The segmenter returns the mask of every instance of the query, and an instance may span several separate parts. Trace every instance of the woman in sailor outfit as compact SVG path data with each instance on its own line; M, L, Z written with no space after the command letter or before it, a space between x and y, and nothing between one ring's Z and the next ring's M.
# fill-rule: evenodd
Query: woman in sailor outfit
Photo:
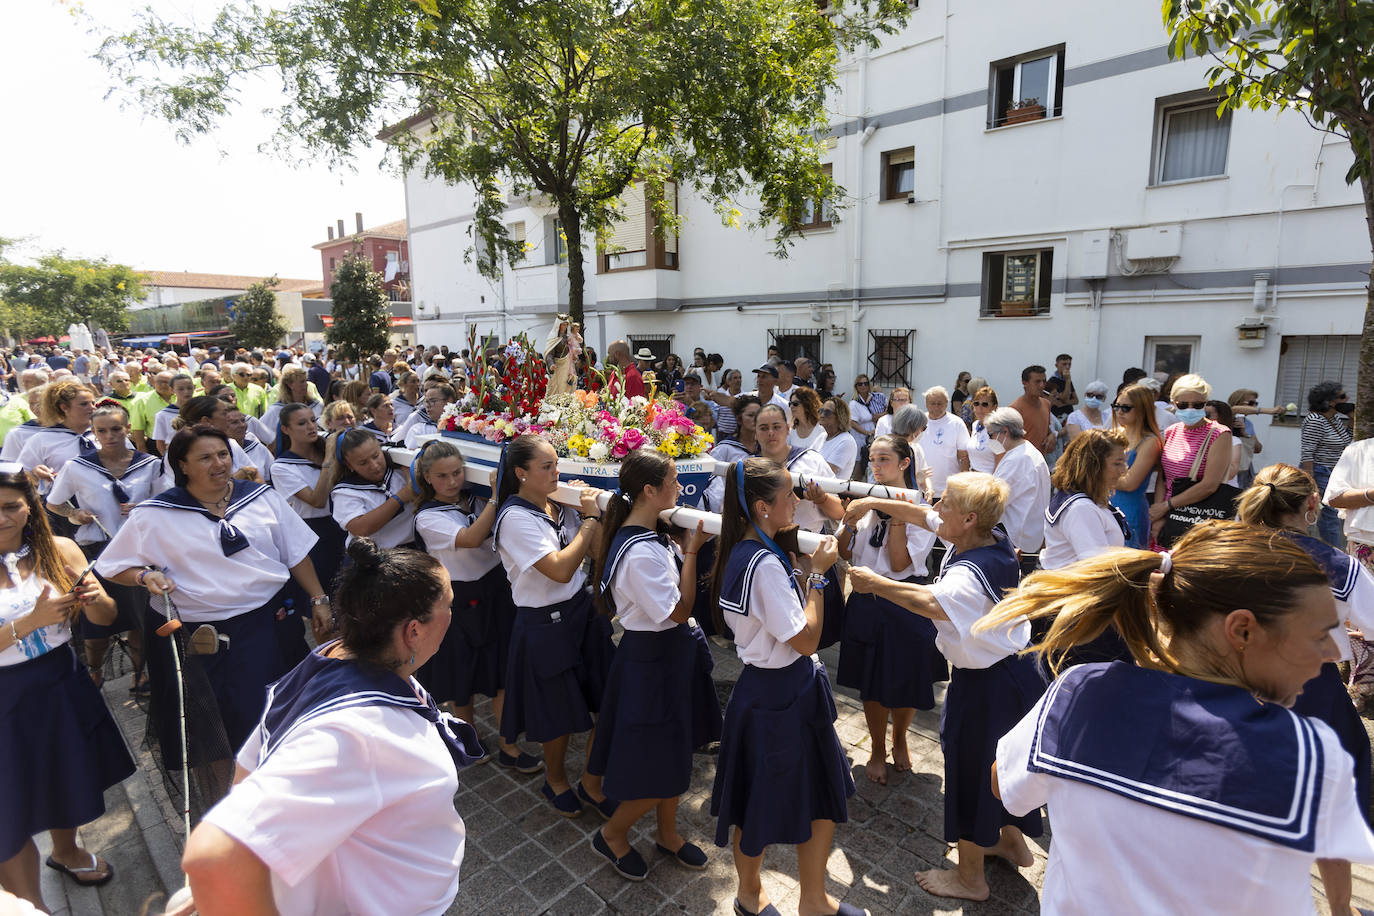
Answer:
M248 417L248 428L260 441L271 446L275 446L281 411L289 404L302 404L308 406L317 420L322 416L325 405L318 395L313 394L306 369L298 366L289 366L282 371L280 380L275 390L275 401L267 406L261 418Z
M405 448L412 449L419 447L418 437L438 433L437 424L447 406L457 400L457 394L448 383L431 386L424 394L422 406L410 415L407 419L395 432L392 439L404 442Z
M1120 548L1060 570L1040 572L1000 606L987 623L996 628L1027 619L1056 618L1046 641L1034 648L1052 661L1114 623L1140 664L1079 664L1062 673L1032 710L998 743L995 781L1008 810L1029 813L1048 803L1055 817L1040 910L1047 914L1247 913L1262 916L1315 913L1309 877L1314 858L1374 862L1374 840L1358 803L1351 759L1328 724L1290 710L1303 687L1340 654L1330 632L1340 621L1327 576L1302 548L1280 533L1238 523L1214 522L1200 524L1164 554ZM1141 837L1163 838L1142 856Z
M177 415L171 422L172 432L195 426L208 426L222 432L229 440L232 474L235 479L263 482L261 471L250 459L243 447L229 436L228 412L230 408L226 401L207 395L191 397L177 409ZM162 489L168 489L177 485L172 465L164 450L162 465Z
M1353 557L1306 534L1321 510L1321 498L1312 476L1285 463L1263 468L1237 502L1238 521L1281 531L1307 553L1327 575L1341 624L1330 631L1340 653L1340 661L1351 661L1352 653L1347 625L1363 633L1374 633L1374 578ZM1371 806L1371 747L1369 738L1335 661L1323 664L1320 675L1306 683L1292 708L1297 714L1320 719L1332 728L1355 763L1355 784L1359 810L1367 816ZM1318 864L1332 913L1348 912L1351 893L1350 862L1321 859Z
M367 405L368 420L359 427L370 431L381 443L389 443L395 427L395 411L390 398L380 393L375 393L368 398Z
M710 451L710 457L715 461L732 463L757 454L756 419L762 404L756 395L739 395L728 405L736 422L736 431L729 436L718 438ZM695 613L703 632L710 636L716 636L715 615L710 602L711 583L709 575L704 575L698 581ZM723 501L724 491L724 477L713 475L703 492L699 507L706 511L718 512ZM716 555L716 538L707 541L697 567L705 574L714 567Z
M448 572L453 596L453 620L435 657L416 676L439 704L453 703L457 717L467 722L474 721L474 695L478 693L491 698L492 711L499 730L502 714L507 656L515 614L510 585L490 537L496 516L495 500L482 500L466 488L464 459L458 448L447 440L430 440L418 451L413 466L416 495L415 527L417 546L441 561ZM502 766L527 774L541 771L543 761L500 737L498 759Z
M64 465L83 451L97 447L89 431L96 397L90 388L74 379L62 379L48 385L43 394L43 408L40 413L46 424L27 438L16 459L38 482L39 492L45 494ZM48 510L50 529L58 536L70 536L75 529L66 519Z
M507 665L501 737L513 743L522 735L543 745L546 780L540 791L559 813L572 818L581 813L583 801L594 806L605 819L615 812L615 803L603 795L600 777L585 771L574 792L566 775L565 757L570 734L593 730L592 714L599 710L614 651L609 616L593 612L591 592L582 565L598 533L597 489L583 486L580 497L581 524L574 527L579 513L551 501L559 485L558 460L551 444L529 433L509 442L500 470L497 496L500 506L494 528L495 543L510 582L517 610Z
M798 500L780 466L764 458L750 458L732 465L722 513L714 597L734 632L738 654L744 666L727 704L710 812L717 817L716 845L732 845L738 885L734 906L736 916L779 915L762 884L762 858L765 847L777 844L797 844L802 912L857 916L861 911L830 896L825 889L826 868L836 824L847 821L847 798L855 792L848 761L833 728L837 713L824 667L815 656L822 629L825 580L839 553L835 539L824 536L813 556L798 559L811 572L803 582L794 578L793 561L774 541L779 529L791 525Z
M397 380L397 389L391 398L395 414L394 421L394 428L399 428L420 405L420 378L414 371L407 371L402 373Z
M115 620L116 606L93 576L74 582L86 563L75 543L52 535L31 483L19 464L0 464L0 658L0 784L6 787L5 815L0 818L0 887L42 908L38 851L31 837L44 830L50 831L54 851L45 863L84 885L101 885L113 876L113 867L77 845L76 828L99 817L104 812L104 791L135 772L133 762L100 695L70 647L71 621L78 616L106 625Z
M631 452L620 464L618 493L610 501L603 517L602 541L596 568L597 592L625 629L612 663L596 735L587 764L588 771L603 777L604 792L619 802L613 817L593 837L593 847L629 880L643 880L649 867L629 842L628 831L645 813L656 811L655 848L689 869L706 869L706 853L680 835L675 822L680 796L690 788L693 750L721 738L720 707L710 675L712 662L704 637L691 619L697 584L697 554L708 538L699 522L680 555L673 548L658 514L674 507L681 491L674 461L660 452L642 449Z
M44 428L43 396L47 386L43 384L31 389L25 395L31 411L34 417L13 428L5 435L3 443L0 447L0 462L17 462L24 446L30 437Z
M874 593L934 621L938 647L953 667L940 722L945 781L945 840L959 845L957 868L920 871L915 878L932 895L984 901L990 895L983 868L987 855L999 855L1018 867L1029 867L1034 860L1023 836L1039 837L1043 831L1038 808L1014 817L996 798L989 779L998 739L1034 705L1044 688L1034 661L1018 654L1029 642L1030 626L1025 621L984 630L974 626L1019 582L1018 558L1004 533L995 529L1009 495L1005 481L975 471L951 475L936 508L891 502L894 516L929 528L951 544L936 581L929 586L897 582L862 567L850 568L853 590Z
M191 376L182 373L174 376L171 383L173 394L173 402L165 406L153 416L153 439L159 454L166 455L167 444L175 433L177 427L174 422L181 414L181 409L195 397L195 383Z
M48 498L48 507L77 526L74 539L88 560L94 560L108 543L107 533L119 531L133 506L160 491L160 462L154 456L129 448L129 414L117 401L103 399L94 409L91 426L100 449L85 451L66 463L58 474ZM142 608L146 602L141 590L106 581L101 583L116 603L117 619L106 627L84 620L81 627L87 665L97 686L103 681L103 665L111 635L126 631L133 674L131 693L146 690L142 656Z
M198 912L204 916L271 912L291 916L326 913L442 914L457 896L466 829L451 800L458 788L457 770L481 758L482 750L471 727L442 713L413 675L438 648L449 622L448 576L437 559L413 550L380 550L366 537L349 546L350 563L342 575L337 604L341 638L317 647L300 666L270 688L266 710L237 757L236 785L193 831L182 862Z
M331 591L344 556L345 534L331 515L329 508L330 493L342 472L336 453L334 437L328 438L322 435L311 408L304 404L285 404L276 415L280 425L276 435L276 456L273 463L272 485L318 538L309 554L319 580L326 591ZM304 609L308 596L298 592L296 605Z
M948 666L936 647L936 628L931 621L878 596L854 590L848 598L836 683L859 690L873 750L865 772L871 782L887 785L887 725L891 719L893 767L900 773L913 769L906 736L917 709L934 709L933 682L949 678ZM936 537L922 525L907 523L889 513L886 499L862 498L850 501L838 539L841 558L856 565L866 567L889 579L910 582L926 582L927 560ZM911 446L901 435L876 436L869 448L869 466L876 483L917 490Z
M346 473L331 490L331 513L335 521L347 534L346 544L358 537L370 537L380 546L387 548L412 545L414 537L414 492L407 473L390 468L386 456L377 440L370 432L354 428L344 431L337 439L338 461Z
M271 475L274 458L272 450L248 429L247 418L236 405L226 405L223 417L223 429L230 438L232 443L239 445L251 465L257 469L263 482L271 484Z
M285 672L274 628L274 615L283 605L286 582L293 578L309 593L317 638L327 635L330 628L329 604L308 557L316 537L273 489L261 483L232 479L229 440L221 431L200 424L178 431L167 447L176 486L137 505L97 560L97 572L121 585L144 587L153 597L144 614L144 643L152 700L150 729L158 740L164 766L169 770L181 769L176 678L168 639L153 633L164 620L164 601L170 601L186 625L213 624L221 638L216 653L183 657L183 665L198 666L205 676L230 749L240 746L260 717L266 686ZM212 752L219 725L211 716L188 719L191 764L214 763L200 755Z

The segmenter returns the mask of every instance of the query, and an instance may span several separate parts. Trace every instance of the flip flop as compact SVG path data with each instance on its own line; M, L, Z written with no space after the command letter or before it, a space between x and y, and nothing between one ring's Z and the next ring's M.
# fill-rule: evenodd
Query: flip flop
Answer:
M733 909L736 916L781 916L780 911L771 903L765 906L756 913L752 913L743 907L737 898L733 901Z
M100 859L93 853L88 853L91 858L91 866L81 868L71 868L56 861L50 855L45 861L46 866L63 873L82 886L89 887L98 887L107 884L114 876L114 867L109 862L105 863L106 873L93 880L83 880L84 875L99 873L101 869Z

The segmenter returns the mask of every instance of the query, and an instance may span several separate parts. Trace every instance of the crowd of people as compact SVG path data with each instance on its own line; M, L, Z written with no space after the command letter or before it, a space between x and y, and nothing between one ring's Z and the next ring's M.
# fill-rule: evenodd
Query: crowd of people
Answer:
M351 365L326 353L19 349L6 355L0 429L0 770L15 816L0 820L0 888L41 911L40 867L87 886L113 879L111 863L77 843L76 829L103 812L103 793L135 767L99 692L117 638L132 663L128 692L148 699L148 737L161 767L197 800L183 863L190 887L169 913L443 912L456 896L466 831L452 801L461 768L488 762L537 779L551 816L599 815L591 845L627 881L650 873L630 831L652 811L656 852L688 870L708 867L710 844L731 850L737 915L777 914L761 876L767 846L795 845L802 915L862 912L828 893L826 867L856 791L821 650L837 647L836 683L859 694L871 745L861 775L879 786L913 765L907 734L916 712L941 706L945 841L957 847L957 866L911 877L932 896L986 900L989 856L1026 868L1047 807L1055 829L1040 905L1044 912L1313 912L1308 873L1316 861L1332 913L1352 912L1351 862L1372 862L1370 745L1358 712L1374 683L1374 546L1374 440L1353 441L1349 392L1325 380L1308 393L1299 464L1253 467L1263 449L1250 417L1284 411L1241 389L1222 402L1197 373L1159 379L1131 368L1117 385L1074 382L1070 355L1024 369L1015 398L964 371L950 388L878 390L867 374L840 392L831 366L770 352L752 378L699 348L689 363L615 340L600 364L589 347L575 352L568 383L676 398L715 439L711 457L729 464L698 504L721 519L717 536L660 521L682 496L674 461L655 451L630 452L613 493L582 485L577 506L558 503L559 461L549 441L526 434L507 443L488 498L474 490L454 441L431 435L491 354L403 348ZM698 752L714 748L713 837L685 836L676 815ZM712 640L744 663L723 710L712 682ZM788 474L887 484L900 498L841 496ZM471 725L479 696L490 702L497 733L479 736ZM585 732L586 759L569 762L571 737ZM46 831L53 853L41 863L33 837ZM1138 837L1167 837L1142 858Z

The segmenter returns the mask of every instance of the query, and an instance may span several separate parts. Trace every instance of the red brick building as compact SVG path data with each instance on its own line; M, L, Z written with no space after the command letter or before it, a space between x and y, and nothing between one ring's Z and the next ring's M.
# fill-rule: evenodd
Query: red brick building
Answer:
M311 246L320 251L323 281L326 297L333 281L336 268L348 255L359 254L370 261L372 268L383 276L385 286L392 301L410 301L409 251L406 221L400 220L369 228L364 228L362 214L358 212L355 216L356 230L353 235L345 235L344 220L338 220L336 227L329 227L327 240Z

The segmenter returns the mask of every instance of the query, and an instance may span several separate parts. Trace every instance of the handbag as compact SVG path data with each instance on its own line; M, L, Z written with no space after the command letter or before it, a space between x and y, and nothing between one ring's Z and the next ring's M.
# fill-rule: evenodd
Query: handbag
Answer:
M1236 514L1236 502L1241 493L1241 489L1222 482L1214 493L1194 504L1172 508L1165 517L1165 521L1157 540L1160 546L1168 548L1190 531L1194 526L1205 521L1233 519ZM1212 445L1219 435L1213 429L1192 463L1188 477L1174 481L1173 493L1182 493L1199 482L1199 471Z

